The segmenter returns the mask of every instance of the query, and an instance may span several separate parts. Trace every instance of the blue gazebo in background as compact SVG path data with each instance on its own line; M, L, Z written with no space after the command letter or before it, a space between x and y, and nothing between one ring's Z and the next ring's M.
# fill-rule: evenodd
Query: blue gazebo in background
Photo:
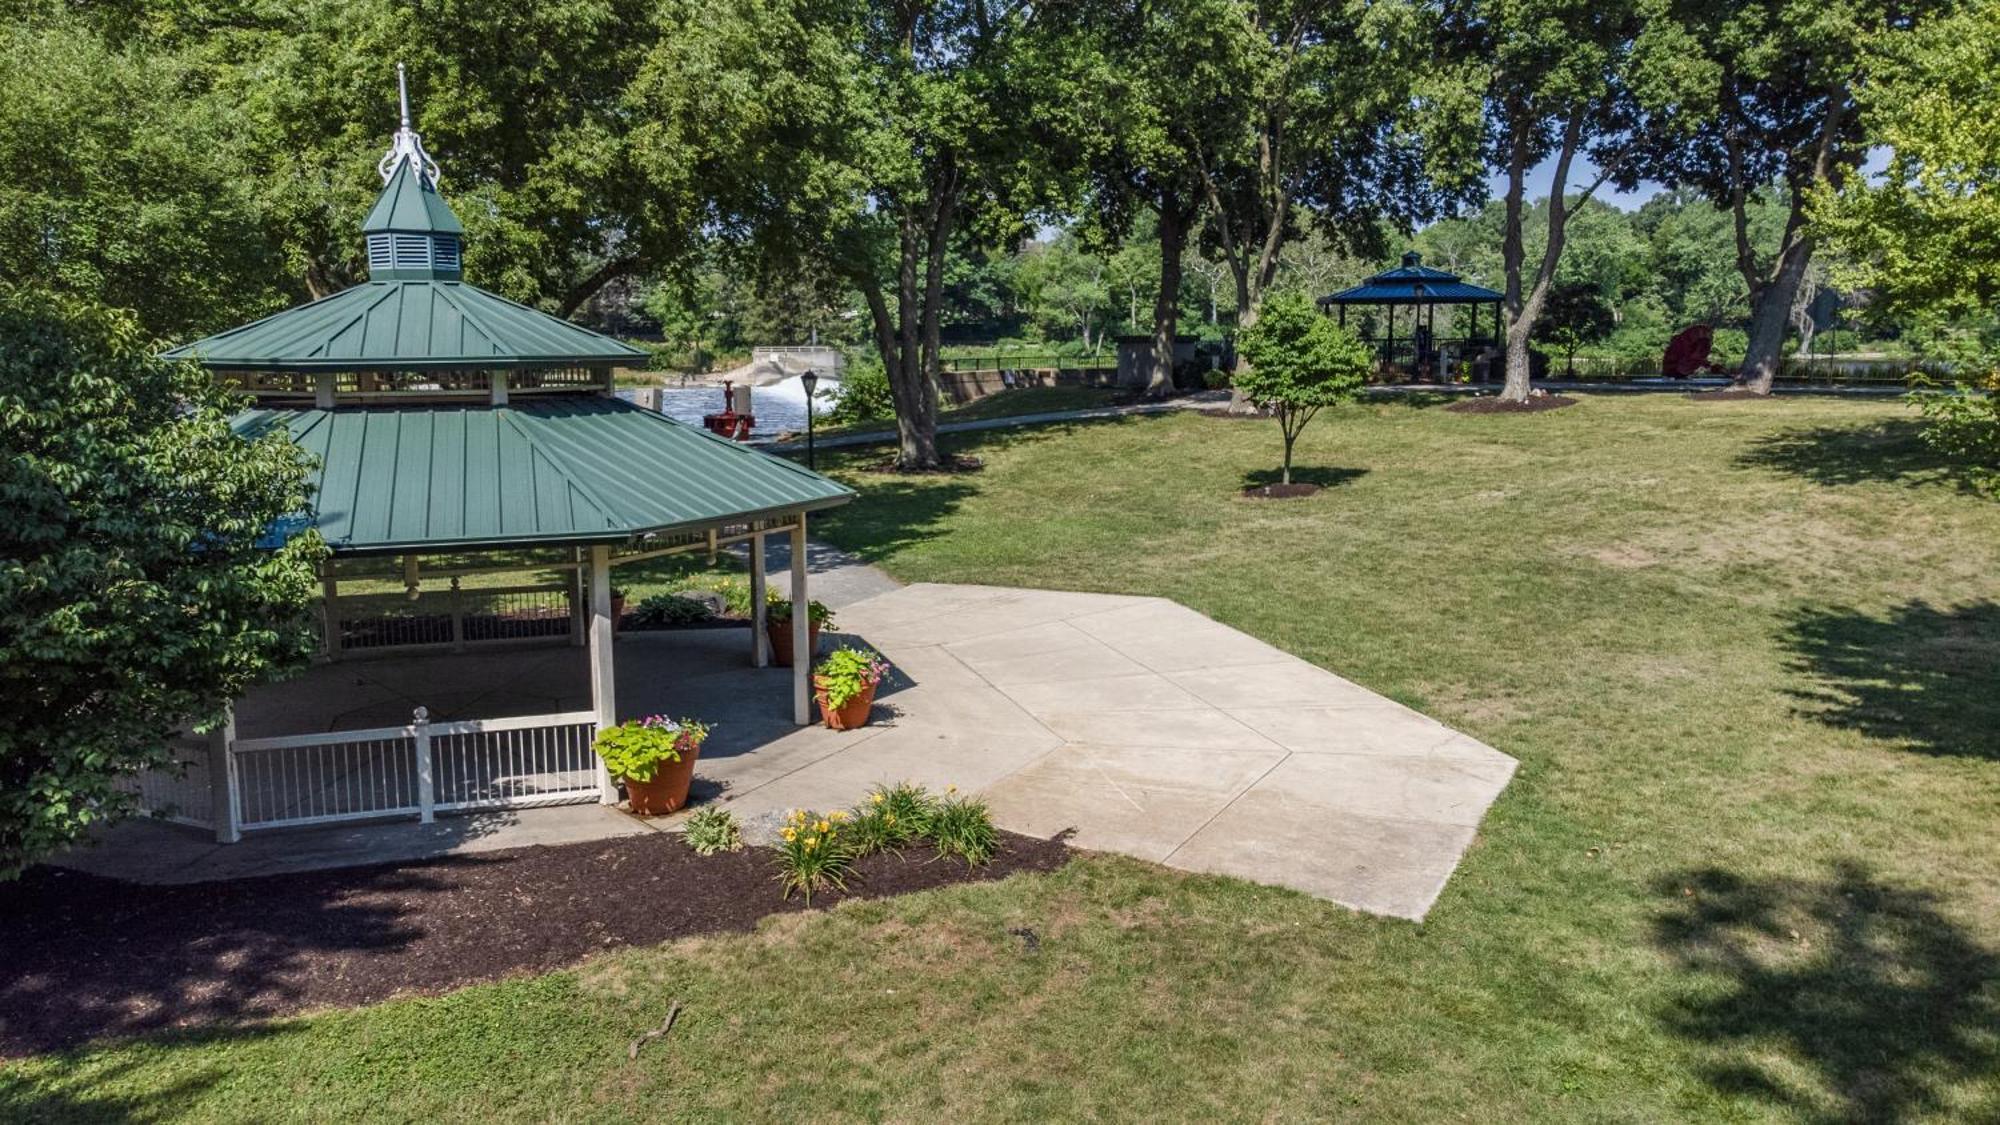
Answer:
M1459 275L1422 265L1419 253L1410 250L1402 256L1402 266L1373 275L1357 286L1318 299L1322 311L1333 311L1345 327L1351 305L1372 310L1361 318L1360 336L1375 348L1381 369L1392 376L1447 380L1461 364L1468 365L1471 376L1483 382L1492 359L1499 351L1502 293L1462 281ZM1444 337L1437 334L1436 307L1468 306L1469 316L1449 317ZM1409 307L1407 326L1399 333L1399 309ZM1491 320L1482 322L1480 308L1491 305Z

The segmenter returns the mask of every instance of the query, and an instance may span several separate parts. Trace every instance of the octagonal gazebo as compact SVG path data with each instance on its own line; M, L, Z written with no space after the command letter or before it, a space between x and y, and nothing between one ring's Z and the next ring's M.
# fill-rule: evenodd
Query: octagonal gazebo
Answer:
M1318 299L1322 311L1333 310L1345 327L1350 306L1379 310L1379 322L1363 326L1362 338L1375 350L1380 368L1388 373L1449 381L1451 371L1462 362L1468 364L1481 382L1493 356L1498 353L1503 294L1462 281L1459 275L1423 265L1417 251L1407 251L1399 267L1373 275L1359 285ZM1438 306L1468 310L1468 323L1456 326L1448 320L1444 337L1437 334L1436 313ZM1399 336L1398 311L1409 308L1408 326ZM1483 327L1479 309L1490 304L1493 310L1490 322Z
M233 721L189 757L188 775L141 782L146 799L233 842L244 829L412 815L427 821L439 811L617 799L616 789L589 748L597 728L616 723L612 569L629 562L747 542L752 593L751 664L770 663L764 627L765 539L779 533L791 539L791 602L806 605L807 514L849 501L852 491L804 468L615 398L612 369L644 360L643 351L468 284L462 276L463 227L438 192L439 170L410 126L406 92L400 129L378 166L385 188L363 224L369 275L365 283L165 353L202 363L257 399L233 424L245 436L280 430L317 458L313 507L305 516L332 548L323 576L324 656L331 661L382 649L462 651L471 646L543 642L588 648L591 700L589 711L430 723L422 708L404 725L237 739ZM493 590L463 580L518 571L567 576L554 584ZM796 660L792 676L792 720L809 722L808 659ZM808 613L792 615L794 652L808 653Z

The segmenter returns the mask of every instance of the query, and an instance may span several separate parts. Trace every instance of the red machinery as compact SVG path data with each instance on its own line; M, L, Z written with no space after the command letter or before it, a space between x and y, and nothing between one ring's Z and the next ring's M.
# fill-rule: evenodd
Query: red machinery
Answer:
M755 424L754 414L746 412L739 413L735 409L736 398L733 392L733 384L727 380L722 383L724 394L724 411L703 415L703 425L710 431L720 436L738 441L748 441Z

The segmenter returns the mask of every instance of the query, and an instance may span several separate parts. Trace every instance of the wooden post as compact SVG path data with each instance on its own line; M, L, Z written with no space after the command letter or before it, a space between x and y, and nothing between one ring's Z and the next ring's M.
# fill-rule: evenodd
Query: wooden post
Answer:
M317 372L314 377L315 408L320 409L331 409L335 406L336 386L334 372Z
M814 656L810 641L810 603L808 597L806 560L807 554L806 518L802 511L790 533L793 670L794 723L803 726L811 722L810 671Z
M209 733L208 768L211 816L216 842L220 844L235 844L241 841L241 796L233 746L236 728L232 705L225 713L223 722Z
M609 546L589 547L589 599L590 605L589 646L593 706L598 730L607 730L617 724L614 675ZM617 802L617 790L602 760L598 757L596 764L601 804L611 805Z
M451 638L452 652L464 652L464 602L462 594L460 577L454 574L450 580L450 591L449 596L451 620Z
M505 406L508 402L509 381L507 372L503 370L495 370L489 374L489 405L496 407Z
M435 783L428 709L420 706L413 711L412 728L415 746L415 766L420 822L428 824L435 821Z
M768 620L766 535L760 531L751 536L749 547L751 620L753 666L759 668L769 667L771 657L767 628Z

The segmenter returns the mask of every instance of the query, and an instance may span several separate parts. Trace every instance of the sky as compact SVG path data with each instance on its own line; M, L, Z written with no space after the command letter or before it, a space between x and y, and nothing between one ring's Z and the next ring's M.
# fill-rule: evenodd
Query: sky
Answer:
M1642 181L1633 192L1618 192L1608 183L1598 189L1594 197L1622 210L1633 211L1662 190L1662 185L1649 181ZM1549 196L1557 159L1551 157L1529 171L1526 183L1526 197L1531 200ZM1591 183L1599 172L1587 157L1579 155L1573 162L1570 172L1568 192L1572 195ZM1503 197L1507 187L1505 171L1489 174L1488 189L1494 199Z

